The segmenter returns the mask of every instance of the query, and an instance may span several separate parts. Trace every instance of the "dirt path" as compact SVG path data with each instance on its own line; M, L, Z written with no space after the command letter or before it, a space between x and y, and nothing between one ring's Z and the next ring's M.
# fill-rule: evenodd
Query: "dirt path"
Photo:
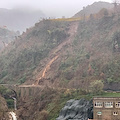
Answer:
M38 85L40 80L44 78L46 73L48 70L48 68L49 70L51 65L58 57L59 56L55 56L46 66L44 69L43 74L42 72L42 77L41 75L39 79L38 77L37 84Z
M67 44L72 43L70 42L74 39L73 38L77 32L78 24L78 22L72 22L74 23L70 23L72 24L70 25L68 33L70 36L66 39L59 45L50 52L53 54L53 55L59 52L62 48L63 47Z
M39 85L40 80L41 80L45 77L47 72L50 68L50 67L55 60L58 59L58 58L60 54L60 50L62 50L62 49L66 44L70 44L73 40L74 37L77 32L78 24L80 22L72 22L74 23L70 23L72 24L70 25L68 33L70 36L67 38L59 45L51 51L48 58L48 62L46 66L44 67L42 71L43 71L41 74L41 71L37 78L37 83L36 81L35 85Z

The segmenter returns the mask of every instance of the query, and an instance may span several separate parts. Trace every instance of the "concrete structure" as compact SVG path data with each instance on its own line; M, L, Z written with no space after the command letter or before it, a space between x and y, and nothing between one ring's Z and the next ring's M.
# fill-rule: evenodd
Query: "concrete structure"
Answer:
M34 86L36 85L16 85L12 84L14 85L6 84L0 84L1 85L7 88L12 90L13 92L14 90L15 96L13 97L17 98L21 98L23 100L27 98L31 97L36 94L38 93L41 94L42 90L45 88L39 85Z
M94 120L120 120L120 97L97 97L93 98L93 111L94 109L93 116Z

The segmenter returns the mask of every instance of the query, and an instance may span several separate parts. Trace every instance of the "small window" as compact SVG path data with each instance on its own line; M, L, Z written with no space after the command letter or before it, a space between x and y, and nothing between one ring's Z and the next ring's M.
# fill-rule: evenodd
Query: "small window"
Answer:
M106 102L104 103L105 107L106 108L113 108L113 102Z
M116 102L115 105L116 108L120 108L120 102Z
M102 115L102 112L97 112L97 115Z
M103 107L103 103L101 102L95 102L94 105L94 107L99 107L99 108Z
M118 112L113 112L113 115L118 115Z

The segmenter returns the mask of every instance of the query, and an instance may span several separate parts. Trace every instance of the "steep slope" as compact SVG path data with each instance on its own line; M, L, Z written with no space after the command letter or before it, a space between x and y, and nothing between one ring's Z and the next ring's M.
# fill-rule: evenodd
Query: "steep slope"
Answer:
M11 83L28 84L40 85L44 86L45 85L54 87L69 88L79 88L88 89L91 82L98 80L102 80L105 85L112 83L120 82L119 77L119 63L120 65L119 58L120 58L119 53L119 33L120 29L119 24L119 17L115 15L103 15L103 17L99 19L91 19L91 18L87 21L80 20L78 21L66 21L48 20L44 20L38 23L36 23L34 27L29 29L8 46L6 50L1 53L0 62L1 67L0 68L0 83Z
M73 40L76 33L77 32L78 22L74 22L70 23L68 32L66 33L70 36L65 39L64 40L64 41L54 48L50 53L46 62L47 62L44 68L43 67L43 71L40 71L39 75L38 72L35 76L35 80L40 81L36 84L43 84L43 83L47 85L50 85L51 84L51 80L50 82L49 79L53 79L51 75L52 75L56 76L57 74L57 70L56 72L53 70L54 68L51 69L52 65L55 64L56 60L58 61L56 66L55 69L59 69L59 66L61 61L62 55L63 55L65 51L64 52L65 47L70 45ZM49 73L50 72L52 73Z
M67 87L72 88L82 88L87 89L91 82L98 80L102 80L105 84L109 84L117 82L120 82L119 79L119 52L114 52L114 37L119 41L119 40L118 36L117 38L116 37L115 33L119 32L119 18L118 20L116 16L105 16L101 19L97 20L96 19L87 21L80 21L79 24L74 22L74 26L72 22L70 29L71 27L71 32L69 32L70 36L67 39L68 43L67 41L63 46L61 42L62 46L57 53L57 55L54 55L51 59L52 61L56 56L57 58L50 66L49 63L50 63L48 58L47 60L47 64L44 60L45 66L39 73L38 71L42 67L38 66L37 72L35 71L36 74L37 73L33 79L36 80L39 78L39 84L42 85L54 86L63 87L63 88L67 86ZM44 76L41 80L41 76L44 72ZM49 67L46 71L46 67L49 65ZM58 45L55 49L59 48L59 46ZM41 60L41 64L44 66L42 63L43 63ZM52 52L50 52L51 56ZM76 32L77 29L77 34Z
M4 51L2 56L1 57L1 81L2 83L2 79L4 83L9 82L13 82L22 83L29 79L32 79L32 77L30 77L34 75L31 74L35 68L39 65L39 68L42 69L42 65L43 67L45 63L44 61L48 59L47 57L51 50L60 44L68 37L69 37L69 33L67 32L69 28L69 22L56 22L48 20L44 21L39 22L41 23L36 23L35 27L32 28L27 30L27 32L17 38L16 41L12 42L6 50ZM41 65L40 64L41 59L43 61Z
M7 26L7 28L8 28L15 31L19 30L20 31L25 31L26 29L27 28L28 28L34 25L34 23L38 21L42 18L46 16L41 12L43 11L37 10L32 10L25 8L27 9L22 8L18 9L6 9L0 8L0 19L1 17L0 22L0 26Z
M84 16L89 16L90 14L94 14L99 12L100 10L104 8L107 9L112 9L113 8L113 4L105 2L96 2L91 5L87 5L89 6L83 8L83 10L82 10L73 16L73 17L77 18L75 17L80 17L86 15Z
M23 99L18 99L18 105L17 116L21 119L30 120L37 119L44 120L46 119L53 120L58 117L58 113L68 99L78 99L85 96L88 100L94 95L89 93L91 83L101 80L104 85L104 89L119 90L120 82L120 24L120 16L113 14L104 14L99 18L90 18L87 20L74 20L68 21L64 19L61 21L57 20L44 20L40 22L35 24L35 26L29 29L24 33L20 36L16 38L16 40L12 42L1 52L0 57L0 83L4 83L21 84L27 87L27 85L33 86L33 88L39 85L42 86L42 91L38 90L36 93L29 97L28 96ZM111 95L111 93L104 93L103 96ZM119 93L115 93L116 96L119 96Z

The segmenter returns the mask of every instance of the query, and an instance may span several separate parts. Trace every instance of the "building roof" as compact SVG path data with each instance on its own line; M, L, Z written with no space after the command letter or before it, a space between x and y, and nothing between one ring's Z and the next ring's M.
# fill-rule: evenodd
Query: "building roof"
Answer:
M120 99L120 97L95 97L93 98L94 100L97 99L95 100L99 99L103 100L104 99Z

